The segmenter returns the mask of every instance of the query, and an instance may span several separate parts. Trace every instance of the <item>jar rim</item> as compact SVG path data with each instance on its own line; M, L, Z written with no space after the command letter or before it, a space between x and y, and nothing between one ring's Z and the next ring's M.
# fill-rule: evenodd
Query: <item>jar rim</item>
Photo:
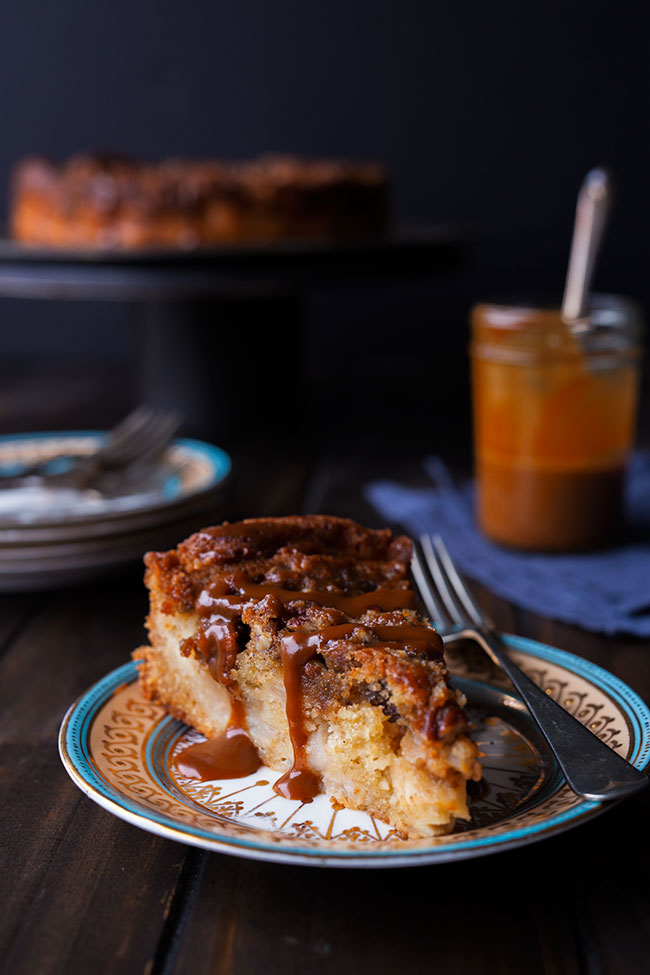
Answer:
M481 308L492 308L505 311L536 312L561 312L562 300L561 295L550 293L532 293L515 293L507 295L493 295L475 302L471 311ZM595 292L589 296L589 310L594 311L615 310L625 312L632 318L642 318L642 311L640 303L635 299L629 296L615 293Z
M468 345L468 354L471 359L493 362L505 365L552 365L564 363L575 363L577 359L582 358L595 368L601 369L616 368L627 362L631 364L640 361L644 354L643 347L637 343L626 345L620 348L583 349L581 354L555 350L551 348L533 349L516 349L495 343L474 341Z
M559 305L554 302L532 304L521 303L514 297L506 304L479 303L472 308L472 339L469 351L471 357L515 364L519 363L575 361L584 357L599 368L613 367L627 360L636 361L642 356L642 318L639 304L626 296L596 293L592 295L586 320L590 327L578 334L563 321Z

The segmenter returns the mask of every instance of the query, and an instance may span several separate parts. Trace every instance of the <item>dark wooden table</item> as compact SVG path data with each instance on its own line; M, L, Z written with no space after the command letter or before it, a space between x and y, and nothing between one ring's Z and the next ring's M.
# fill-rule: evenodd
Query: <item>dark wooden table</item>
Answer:
M650 971L650 793L633 798L572 832L507 853L432 867L377 871L333 870L265 864L206 852L153 836L114 817L84 797L64 772L55 747L59 724L70 703L93 682L128 659L129 651L142 641L146 600L139 567L104 582L57 592L0 599L0 780L1 850L0 969L8 975L131 973L192 975L278 973L473 973L568 973L596 975ZM359 488L370 476L390 474L408 481L417 477L417 451L396 454L369 444L350 452L308 457L297 449L238 451L232 517L310 511L344 514L374 524L377 518L364 502ZM481 600L503 628L579 653L614 672L650 700L650 647L638 641L606 639L529 615L480 591Z

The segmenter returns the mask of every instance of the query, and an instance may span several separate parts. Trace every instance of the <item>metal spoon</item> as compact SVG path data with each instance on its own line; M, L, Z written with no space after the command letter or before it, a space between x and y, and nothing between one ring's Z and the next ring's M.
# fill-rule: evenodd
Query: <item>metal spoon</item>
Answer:
M587 315L590 288L596 261L602 240L611 204L610 178L604 169L596 168L588 173L579 192L567 275L562 305L562 316L573 334L580 336L591 330L592 326Z

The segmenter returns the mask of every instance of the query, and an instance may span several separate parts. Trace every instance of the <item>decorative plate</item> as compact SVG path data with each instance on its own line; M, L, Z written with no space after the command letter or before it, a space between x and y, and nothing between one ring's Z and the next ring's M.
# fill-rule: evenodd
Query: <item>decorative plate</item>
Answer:
M452 834L432 839L404 839L395 830L364 813L341 809L323 794L307 805L281 798L271 790L278 773L264 767L246 778L201 783L184 777L175 770L174 756L201 737L139 694L134 663L126 664L91 687L70 709L60 728L59 747L63 763L76 785L94 801L121 818L154 833L214 851L269 861L325 866L386 867L436 863L492 853L533 842L572 827L603 811L605 804L583 800L570 791L551 754L523 705L483 653L471 646L466 649L447 648L447 660L457 686L467 695L473 737L483 754L484 780L469 789L471 822L458 824ZM514 660L542 687L601 738L640 769L650 761L650 711L641 699L618 678L580 657L521 637L506 637Z
M61 526L82 523L83 537L87 537L89 522L104 525L100 532L109 533L111 522L131 516L156 515L161 512L203 496L225 480L232 465L227 454L215 446L195 440L181 439L174 441L159 465L152 466L151 478L134 489L126 488L107 497L95 491L56 487L37 482L14 487L2 484L2 476L19 476L32 464L45 462L52 473L66 469L75 458L87 456L99 448L107 434L95 431L74 431L0 436L0 543L5 545L58 540Z

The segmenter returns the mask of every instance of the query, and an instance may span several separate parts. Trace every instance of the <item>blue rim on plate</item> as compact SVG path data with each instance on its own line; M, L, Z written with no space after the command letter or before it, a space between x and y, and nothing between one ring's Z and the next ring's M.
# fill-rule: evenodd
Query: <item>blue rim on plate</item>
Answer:
M213 491L224 483L230 474L232 465L229 455L217 446L190 438L178 438L173 441L170 450L174 452L178 461L183 461L183 469L171 467L158 488L158 499L153 496L145 504L148 513L187 502ZM0 472L11 475L18 474L27 465L51 456L54 462L57 450L72 451L75 443L82 454L102 445L107 436L106 432L87 430L34 432L0 435ZM122 518L132 512L138 513L143 508L135 503L133 507L122 504L114 510L102 508L101 519ZM96 512L79 510L64 520L84 522L98 517ZM38 528L50 523L45 516L30 523ZM60 524L61 519L55 519L54 524Z
M517 800L492 822L464 827L463 831L432 839L405 841L378 830L372 844L357 826L340 834L354 840L325 841L308 819L291 836L253 821L251 812L241 811L242 802L224 801L238 792L255 796L271 794L267 781L241 780L241 788L220 794L220 786L199 794L170 771L170 757L196 734L138 695L135 663L128 663L103 678L78 699L64 718L58 738L62 763L77 786L94 801L120 818L151 832L209 850L269 861L320 866L388 867L435 863L489 854L533 842L573 827L603 811L609 804L583 800L571 793L551 758L543 788L517 808ZM525 638L507 635L506 642L519 665L638 768L644 769L650 760L650 709L630 687L606 670L578 656ZM470 698L475 691L487 701L501 696L503 706L521 728L531 722L522 703L514 696L476 679L476 675L450 663L458 672L457 681ZM536 752L534 727L530 727L527 744ZM130 750L129 742L137 737L139 743Z

